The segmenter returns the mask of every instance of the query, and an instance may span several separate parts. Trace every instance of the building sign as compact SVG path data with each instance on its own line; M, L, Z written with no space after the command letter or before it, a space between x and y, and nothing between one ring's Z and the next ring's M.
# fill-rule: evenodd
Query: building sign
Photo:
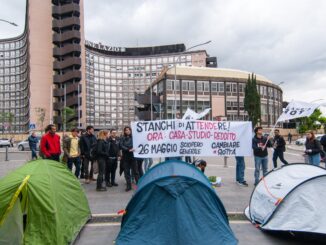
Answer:
M133 122L132 124L134 156L139 158L158 157L193 156L252 156L252 127L251 122L206 121L200 120L159 120L157 121Z
M92 41L85 40L85 45L89 46L93 48L100 49L105 51L114 52L126 52L126 48L122 47L116 47L104 45L100 43L99 44L91 42Z

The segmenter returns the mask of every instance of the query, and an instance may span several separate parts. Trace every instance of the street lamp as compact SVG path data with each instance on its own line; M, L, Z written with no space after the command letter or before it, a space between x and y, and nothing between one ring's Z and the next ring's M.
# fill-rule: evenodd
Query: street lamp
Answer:
M286 83L283 81L279 82L281 83L276 84L276 86L281 86L279 85Z
M16 23L12 22L2 19L0 19L0 21L5 22L9 24L14 26L18 26Z
M183 54L194 48L205 45L211 43L211 40L207 41L206 42L197 44L188 48L184 51L180 53L178 53L179 57L174 62L174 90L173 88L174 102L173 110L174 120L176 117L176 93L175 89L176 79L176 69L177 61L178 63L180 59L182 54ZM181 101L180 102L181 104Z

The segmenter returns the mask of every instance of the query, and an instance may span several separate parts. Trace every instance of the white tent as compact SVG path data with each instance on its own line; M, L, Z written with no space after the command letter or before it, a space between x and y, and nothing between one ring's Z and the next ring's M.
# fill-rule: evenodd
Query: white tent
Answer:
M305 164L289 164L277 169L272 170L261 180L253 191L249 205L245 210L245 214L251 222L259 225L261 229L275 231L308 232L322 234L326 234L326 170L317 166Z

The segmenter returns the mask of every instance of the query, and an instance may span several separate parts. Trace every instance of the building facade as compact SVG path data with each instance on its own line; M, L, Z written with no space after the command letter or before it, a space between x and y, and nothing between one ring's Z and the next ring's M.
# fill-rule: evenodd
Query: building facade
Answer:
M176 69L174 67L163 72L152 85L152 89L160 98L160 108L156 114L156 119L161 118L170 118L181 117L186 111L188 107L198 112L202 111L208 108L212 109L206 119L215 120L220 120L224 118L231 121L244 121L248 120L248 116L244 109L244 90L250 73L245 71L217 68L193 67L185 67L177 66ZM280 87L274 84L268 79L260 75L256 75L257 83L257 88L261 98L261 126L270 127L274 125L282 110L282 91Z

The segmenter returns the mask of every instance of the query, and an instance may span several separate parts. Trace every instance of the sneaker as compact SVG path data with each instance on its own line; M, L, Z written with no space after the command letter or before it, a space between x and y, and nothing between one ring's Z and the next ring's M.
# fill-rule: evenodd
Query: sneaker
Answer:
M248 187L248 185L246 181L241 182L237 181L236 183L240 186L243 186Z
M85 181L86 184L89 184L90 182L89 178L88 180L87 178Z

